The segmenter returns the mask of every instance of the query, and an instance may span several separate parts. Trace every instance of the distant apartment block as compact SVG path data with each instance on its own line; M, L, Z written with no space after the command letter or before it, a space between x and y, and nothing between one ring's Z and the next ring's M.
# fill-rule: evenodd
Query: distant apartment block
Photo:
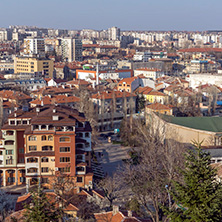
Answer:
M71 37L61 38L61 45L62 57L64 61L72 62L73 61L81 61L83 60L82 55L82 40L80 39L76 39Z
M38 38L30 37L25 39L24 40L24 47L23 52L22 54L26 56L45 57L45 48L44 39L42 38Z

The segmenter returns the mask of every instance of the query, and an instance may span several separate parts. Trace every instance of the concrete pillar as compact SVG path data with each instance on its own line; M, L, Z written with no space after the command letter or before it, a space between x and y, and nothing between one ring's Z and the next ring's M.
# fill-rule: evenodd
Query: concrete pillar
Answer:
M41 130L41 125L38 125L39 130Z
M18 169L15 169L15 182L17 186L18 184Z
M49 125L46 125L46 129L48 132L49 128Z
M30 178L26 178L26 193L29 193L30 182Z
M5 188L6 184L6 171L7 170L3 169L3 185Z

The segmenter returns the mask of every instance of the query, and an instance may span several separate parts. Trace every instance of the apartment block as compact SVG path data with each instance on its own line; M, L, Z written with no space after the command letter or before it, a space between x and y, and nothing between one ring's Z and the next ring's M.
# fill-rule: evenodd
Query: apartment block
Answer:
M20 57L16 57L14 61L14 73L35 73L42 72L43 76L46 78L53 78L53 69L54 63L52 60L44 58L30 57L24 57L18 56Z
M25 184L29 187L32 185L40 183L46 187L50 188L56 176L63 175L67 175L74 178L78 187L92 188L93 174L91 170L91 129L90 125L86 120L83 114L66 106L58 106L51 105L36 107L26 111L22 110L17 110L8 117L8 122L1 128L2 135L0 149L0 166L1 186Z
M73 61L81 61L83 60L82 55L82 40L80 39L76 39L71 37L61 38L61 45L62 57L64 61L72 62Z
M23 54L29 56L34 56L45 57L45 48L44 39L42 38L29 37L29 38L24 39L24 49Z

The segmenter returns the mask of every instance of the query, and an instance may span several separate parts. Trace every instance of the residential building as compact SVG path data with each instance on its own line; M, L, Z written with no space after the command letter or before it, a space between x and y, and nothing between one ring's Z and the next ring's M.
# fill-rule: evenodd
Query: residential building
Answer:
M112 27L108 29L108 36L109 40L119 40L120 38L120 29L116 27Z
M82 41L81 39L77 39L70 37L66 37L61 39L62 57L64 61L70 62L75 61L81 61L83 60L82 55Z
M160 77L164 75L164 71L163 73L160 69L150 68L142 68L134 70L134 76L137 76L142 74L144 77L149 78L155 80Z
M95 115L98 120L98 129L101 131L112 130L120 127L120 124L123 118L128 116L130 114L134 114L136 109L136 96L135 94L124 91L123 92L112 90L114 91L109 91L99 92L91 97L94 104L96 113Z
M45 46L44 39L42 38L33 37L29 37L29 38L24 39L24 48L22 54L26 56L43 57L45 57Z
M14 72L15 74L20 73L31 73L42 72L42 75L46 78L53 78L53 69L54 63L52 60L44 58L30 57L22 57L18 56L20 57L16 57L14 61Z
M26 111L22 110L18 110L9 115L7 123L2 128L2 150L1 154L2 158L2 163L0 167L3 186L19 184L26 182L27 187L40 182L45 186L49 187L55 175L66 174L74 178L76 182L76 186L83 187L92 187L93 174L90 169L91 163L91 129L90 125L86 120L83 114L66 106L43 106L36 107Z
M145 97L145 98L148 102L153 103L157 102L163 104L168 102L168 96L165 94L159 91L152 90L152 91L148 93Z
M152 53L150 52L136 52L134 55L133 60L136 61L148 62L151 57L152 59Z
M160 103L156 103L158 102L151 104L146 106L145 109L148 114L151 114L149 113L154 112L167 115L172 115L173 113L173 109L170 107L166 105L164 105Z

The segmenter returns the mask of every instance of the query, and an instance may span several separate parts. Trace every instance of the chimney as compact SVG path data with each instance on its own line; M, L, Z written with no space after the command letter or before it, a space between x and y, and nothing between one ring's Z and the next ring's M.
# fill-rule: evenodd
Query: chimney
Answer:
M130 210L128 210L128 217L132 217L132 211Z
M17 113L15 111L14 116L15 117L17 117Z
M119 206L115 205L113 207L113 215L117 214L119 211Z
M41 106L44 106L44 103L42 99L41 102Z

